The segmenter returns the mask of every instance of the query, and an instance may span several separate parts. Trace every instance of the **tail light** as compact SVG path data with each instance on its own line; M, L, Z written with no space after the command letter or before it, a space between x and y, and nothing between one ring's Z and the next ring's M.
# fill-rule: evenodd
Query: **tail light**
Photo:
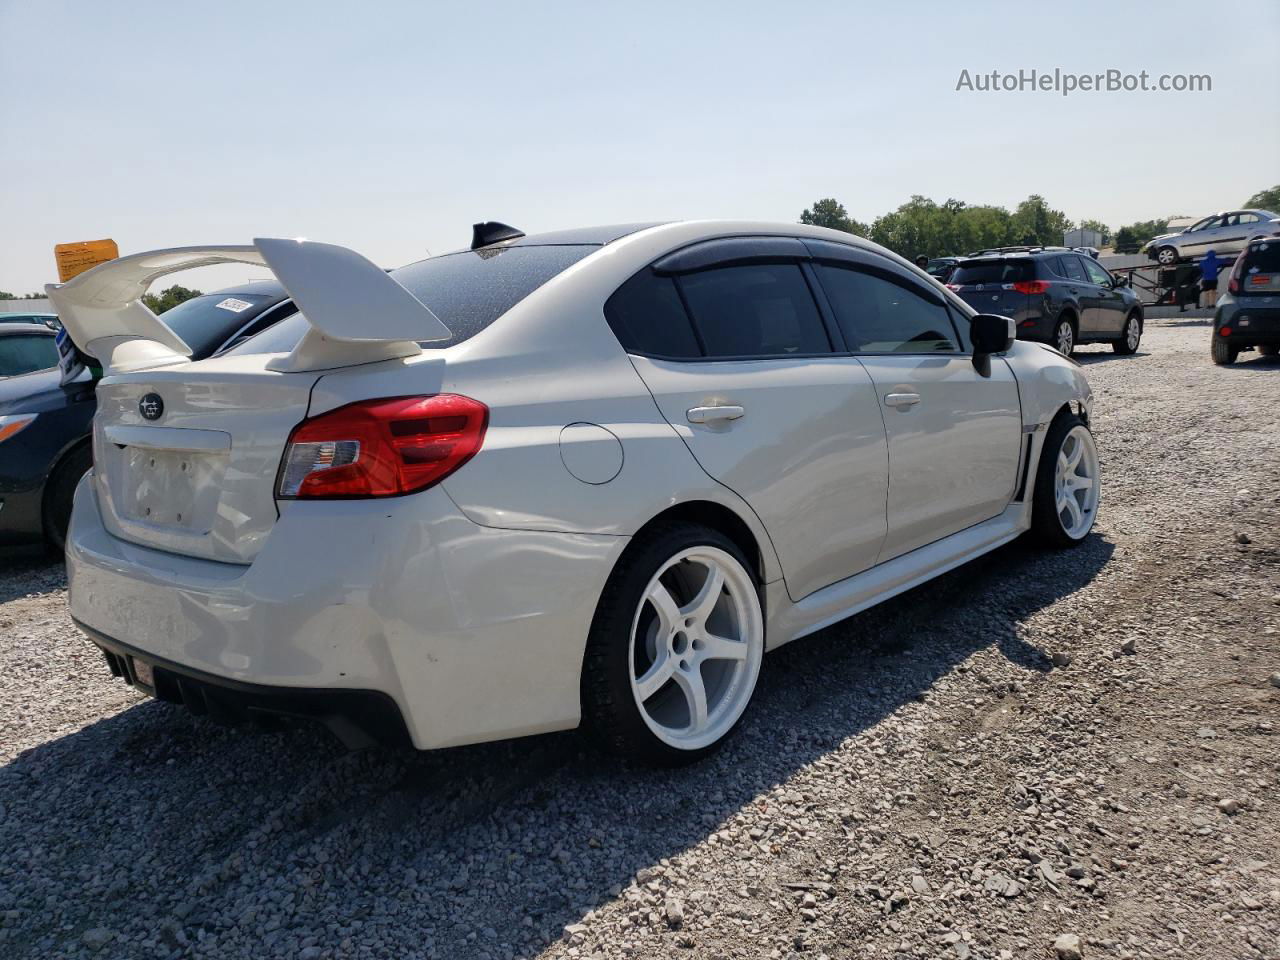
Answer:
M1050 285L1050 281L1038 280L1022 281L1016 282L1012 285L1014 290L1020 293L1031 295L1043 294L1049 291Z
M488 408L481 402L460 395L439 395L375 399L350 404L299 423L290 436L281 464L277 493L281 499L356 498L395 496L415 492L436 484L458 469L481 448L488 421Z
M1240 282L1243 262L1245 258L1242 254L1236 260L1229 276L1228 285L1229 292L1236 294L1240 293L1241 284Z
M948 283L944 285L949 289L953 291L958 292L962 290L962 285L954 283Z

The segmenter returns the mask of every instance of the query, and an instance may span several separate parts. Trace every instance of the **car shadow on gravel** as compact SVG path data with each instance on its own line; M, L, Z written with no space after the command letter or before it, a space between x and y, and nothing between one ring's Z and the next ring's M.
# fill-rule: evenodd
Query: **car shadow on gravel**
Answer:
M1280 356L1263 356L1255 352L1251 354L1242 354L1234 364L1224 365L1219 369L1227 371L1249 371L1266 369L1273 370L1280 370Z
M773 790L908 704L929 698L935 684L976 652L993 646L1028 671L1049 671L1047 653L1021 639L1021 625L1029 616L1086 585L1108 561L1114 546L1097 533L1075 550L1049 553L1019 541L866 612L767 656L755 700L737 734L713 758L680 770L651 770L598 754L575 732L431 753L377 749L348 753L317 727L298 725L270 732L218 727L165 704L146 702L27 751L0 769L0 844L9 863L0 870L0 916L5 916L8 956L72 952L86 931L104 927L119 938L112 956L155 955L146 938L175 949L211 937L249 936L257 956L296 955L307 929L319 930L321 947L373 935L393 955L506 956L535 954L596 906L617 896L637 877L717 833L734 815ZM865 749L894 753L900 733L891 728ZM923 794L928 787L904 772L902 785ZM833 817L836 811L818 808L808 816Z
M40 595L66 588L65 563L60 559L53 559L41 548L0 548L0 603L31 595Z
M1071 358L1083 366L1087 366L1108 361L1124 361L1151 355L1148 352L1140 349L1133 354L1125 355L1115 353L1108 345L1104 351L1094 351L1084 352L1080 350L1075 351Z

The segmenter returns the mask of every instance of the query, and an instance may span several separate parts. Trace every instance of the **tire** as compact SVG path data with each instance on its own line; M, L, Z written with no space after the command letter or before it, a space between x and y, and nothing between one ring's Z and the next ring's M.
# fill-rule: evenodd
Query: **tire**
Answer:
M588 636L581 681L583 717L589 732L606 750L652 764L672 767L694 762L715 751L737 726L754 692L764 652L764 615L758 582L747 559L731 540L712 528L689 524L660 527L628 547L605 586Z
M1055 418L1048 430L1038 463L1032 505L1032 530L1041 542L1056 548L1076 547L1087 538L1096 519L1100 497L1100 474L1097 453L1088 427L1077 415L1064 413ZM1072 484L1071 477L1078 481L1086 479L1092 481L1088 487ZM1060 470L1060 459L1071 467ZM1068 498L1076 504L1074 509L1068 506Z
M1121 355L1132 355L1136 352L1140 343L1142 332L1141 322L1136 311L1129 314L1125 322L1121 338L1113 342L1112 346L1115 353Z
M1055 325L1051 345L1065 356L1071 356L1074 351L1076 342L1076 329L1074 320L1069 316L1060 316Z
M74 492L80 480L92 466L92 447L86 443L70 452L55 468L47 482L44 496L42 520L47 550L53 555L60 556L65 552L65 543L72 507Z
M1260 344L1257 348L1259 354L1264 357L1274 357L1280 354L1280 345L1272 344Z
M1163 246L1157 252L1156 259L1159 264L1166 267L1175 265L1179 259L1178 253L1175 248L1168 246Z
M1240 351L1238 347L1232 346L1215 332L1211 338L1211 356L1215 365L1229 365L1235 363Z

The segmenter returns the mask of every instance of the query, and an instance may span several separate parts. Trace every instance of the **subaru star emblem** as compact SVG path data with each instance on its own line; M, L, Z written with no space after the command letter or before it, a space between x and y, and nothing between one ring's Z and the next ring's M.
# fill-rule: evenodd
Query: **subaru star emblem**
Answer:
M158 420L163 415L164 409L164 405L161 397L155 393L148 393L139 400L139 411L144 419L152 421Z

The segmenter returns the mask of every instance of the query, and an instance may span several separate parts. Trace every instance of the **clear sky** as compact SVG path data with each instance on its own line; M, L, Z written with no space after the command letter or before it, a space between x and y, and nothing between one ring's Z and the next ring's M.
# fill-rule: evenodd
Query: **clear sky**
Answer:
M471 222L497 218L531 232L593 223L699 217L793 220L815 199L833 195L866 222L916 194L1011 206L1036 191L1073 219L1096 218L1111 224L1227 208L1280 181L1280 1L1027 3L677 2L351 2L0 0L0 289L26 294L55 279L52 247L57 242L113 237L123 253L174 245L248 242L253 236L301 236L349 245L389 267L467 244ZM1211 74L1210 93L956 92L960 72L1032 70L1086 73L1115 70ZM173 278L206 289L254 275L250 267L221 267Z

